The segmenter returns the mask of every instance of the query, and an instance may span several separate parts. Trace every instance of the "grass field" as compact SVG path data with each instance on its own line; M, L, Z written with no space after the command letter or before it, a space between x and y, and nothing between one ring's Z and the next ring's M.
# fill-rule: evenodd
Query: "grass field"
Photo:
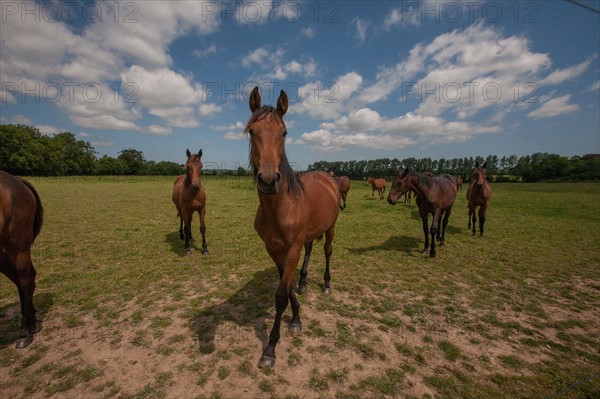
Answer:
M34 302L45 322L32 345L18 352L14 347L20 319L17 291L7 278L0 278L0 389L2 397L139 398L598 398L600 389L600 183L547 184L495 184L484 237L469 235L464 190L458 196L446 235L446 245L433 260L420 254L423 238L416 206L371 199L371 189L354 180L346 209L339 215L332 259L332 295L320 293L325 258L320 243L312 253L308 292L300 297L303 334L292 338L283 327L274 370L261 370L256 366L273 320L277 271L252 226L259 198L250 179L206 177L208 256L201 256L198 240L190 257L185 257L174 206L170 199L173 177L81 177L77 178L32 178L46 209L46 222L32 252L39 277ZM192 230L199 239L197 217Z

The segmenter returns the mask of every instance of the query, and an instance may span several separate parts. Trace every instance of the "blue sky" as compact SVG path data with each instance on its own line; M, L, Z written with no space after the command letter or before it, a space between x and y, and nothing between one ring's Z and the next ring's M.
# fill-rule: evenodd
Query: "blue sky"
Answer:
M289 159L299 170L318 160L337 160L420 157L442 158L551 152L569 156L600 151L600 14L566 1L320 1L160 1L34 2L1 1L0 122L35 125L46 135L67 131L92 144L100 155L117 156L120 150L130 147L143 151L147 160L184 162L186 148L203 149L205 167L247 167L248 143L241 133L249 115L248 96L253 86L260 86L264 104L274 104L281 89L285 89L290 99L286 149ZM598 10L600 2L580 1Z

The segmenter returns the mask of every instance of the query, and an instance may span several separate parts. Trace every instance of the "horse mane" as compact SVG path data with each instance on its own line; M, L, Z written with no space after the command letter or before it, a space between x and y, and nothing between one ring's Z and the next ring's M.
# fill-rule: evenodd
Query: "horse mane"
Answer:
M295 196L297 196L305 189L299 177L292 168L288 160L284 149L279 168L280 168L279 172L283 181L287 183L289 193ZM243 133L248 134L251 125L256 122L265 118L269 118L274 117L285 126L282 116L277 112L275 108L269 105L265 105L255 111L250 117L244 129ZM257 165L253 165L251 154L248 162L251 168L254 180L256 182L258 171ZM252 154L252 147L248 153ZM250 141L250 148L252 145Z

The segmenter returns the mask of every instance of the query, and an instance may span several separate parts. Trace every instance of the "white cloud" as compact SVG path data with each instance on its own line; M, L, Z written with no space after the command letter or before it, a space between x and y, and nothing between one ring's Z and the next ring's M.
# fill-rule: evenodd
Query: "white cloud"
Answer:
M90 138L94 135L84 132L79 132L79 135L84 138Z
M198 58L204 58L216 53L217 51L217 47L213 42L210 46L202 50L195 50L191 53Z
M600 89L600 80L599 80L593 84L589 86L588 91L595 91Z
M308 83L297 90L302 100L290 107L290 113L295 114L306 114L313 118L330 119L339 117L345 111L351 107L350 99L358 90L362 85L363 79L361 75L355 72L350 72L339 77L331 84L325 84L319 81Z
M363 19L359 17L355 17L352 21L351 24L355 31L354 36L357 39L358 45L362 45L366 39L368 29L372 21Z
M316 29L312 27L305 27L300 30L300 35L309 38L314 38L316 35Z
M560 97L549 100L545 102L537 109L527 114L529 116L536 119L541 118L557 116L563 114L573 112L579 109L579 106L575 104L566 104L571 99L571 95L565 95Z
M114 142L108 141L94 141L90 143L93 147L106 147L113 146L114 144Z
M573 66L562 69L556 69L545 78L538 83L541 85L550 85L559 84L565 81L573 79L581 75L588 69L592 62L597 56L592 56L594 57L589 57L581 63Z
M342 150L352 147L360 147L385 150L397 150L407 146L422 143L430 144L465 141L478 134L493 133L500 131L499 127L482 125L465 122L455 122L447 121L438 117L417 115L413 113L408 113L399 117L393 118L382 117L378 112L368 108L362 108L338 119L333 122L322 123L319 129L302 134L295 144L305 145L314 150L323 151L335 151Z
M36 125L35 127L39 130L41 134L46 135L53 135L59 133L66 132L66 129L50 125Z
M395 26L419 25L419 12L416 12L418 9L410 7L416 7L415 3L406 3L401 10L400 8L395 8L391 10L384 20L382 24L382 30L387 31L391 30Z
M156 125L151 125L144 129L148 134L153 135L159 135L164 136L171 135L173 130L169 127L162 126Z
M221 111L221 107L213 103L204 103L200 105L199 110L200 115L204 116L208 116L212 115Z

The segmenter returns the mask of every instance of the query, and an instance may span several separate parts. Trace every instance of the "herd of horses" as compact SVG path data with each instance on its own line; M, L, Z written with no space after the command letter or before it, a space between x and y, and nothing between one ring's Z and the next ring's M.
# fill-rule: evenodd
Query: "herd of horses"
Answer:
M254 227L279 272L279 282L275 297L276 315L267 344L258 363L258 367L273 367L275 363L275 348L279 340L282 316L289 303L293 312L288 331L293 335L301 333L300 306L294 287L294 280L302 249L304 254L297 291L301 294L307 290L307 270L314 241L324 237L325 266L323 292L330 294L330 262L336 222L340 211L346 208L346 196L351 185L347 176L336 177L333 173L314 171L301 174L295 173L288 161L285 150L286 125L283 118L288 109L288 97L282 89L275 107L262 104L259 89L255 86L249 98L250 117L244 129L250 143L250 166L257 189L259 204L254 223ZM22 313L21 332L15 347L23 348L32 343L34 334L41 328L41 322L35 318L36 311L33 305L36 272L31 260L31 247L42 226L43 208L36 190L25 180L0 171L0 269L18 288ZM414 194L422 221L425 242L422 253L435 257L436 238L440 246L444 245L445 230L462 180L449 175L436 176L406 169L396 174L386 200L393 206L402 195ZM203 254L208 254L205 232L206 193L201 182L202 150L194 154L186 150L185 172L174 181L172 196L180 221L180 238L185 241L185 253L190 255L192 213L199 212ZM479 233L483 235L486 211L492 192L486 177L486 164L476 166L473 178L467 190L469 226L475 236L476 208L479 207ZM369 176L366 182L373 187L372 198L377 189L380 199L384 198L386 179L375 179ZM428 214L433 216L432 224L428 227Z

